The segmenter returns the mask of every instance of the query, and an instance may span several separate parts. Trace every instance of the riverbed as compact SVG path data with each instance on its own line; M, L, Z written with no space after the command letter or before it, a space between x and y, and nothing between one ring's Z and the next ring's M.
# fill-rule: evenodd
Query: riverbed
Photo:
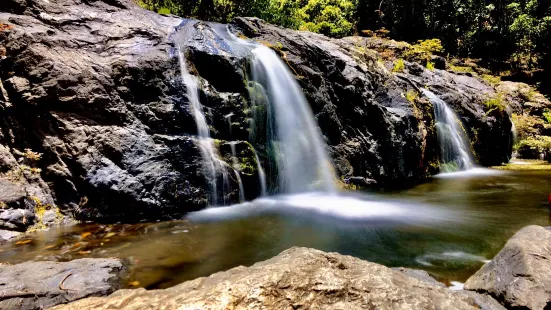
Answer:
M12 264L30 260L67 260L86 257L126 257L133 266L127 285L131 287L164 288L189 280L241 265L250 265L269 258L292 246L302 246L346 254L392 267L401 266L426 270L437 279L449 284L454 281L463 282L501 249L507 239L522 227L533 224L545 226L549 224L548 196L551 191L551 171L503 171L482 169L477 173L464 173L436 176L427 182L405 190L378 193L312 194L264 198L250 203L223 208L213 208L193 214L179 221L151 223L106 225L88 224L53 229L35 233L22 241L0 246L0 262Z

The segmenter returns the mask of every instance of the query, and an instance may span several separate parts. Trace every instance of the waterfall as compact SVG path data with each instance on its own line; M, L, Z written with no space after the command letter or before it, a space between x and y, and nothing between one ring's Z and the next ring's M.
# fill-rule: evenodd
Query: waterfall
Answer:
M245 197L243 184L240 175L238 171L241 170L240 164L239 164L236 152L236 142L230 142L230 147L232 155L233 170L236 177L236 179L238 183L239 192L239 196L240 202L244 202L245 201Z
M252 79L264 89L270 109L273 110L273 122L268 120L268 127L274 126L275 130L266 129L268 133L276 133L268 137L268 141L275 152L279 171L280 190L285 193L296 193L314 190L321 190L327 192L335 192L335 187L331 164L325 150L325 146L319 132L312 112L296 80L275 52L264 46L256 45L252 51Z
M186 93L189 103L190 112L196 122L197 130L197 137L196 141L203 163L203 169L206 176L207 182L211 190L211 199L210 203L215 205L218 204L218 198L217 175L222 172L223 180L223 187L225 187L228 180L224 162L220 160L214 144L213 140L210 136L210 131L206 119L203 108L199 100L198 85L197 79L189 73L183 54L182 47L178 46L178 57L181 73L181 78L186 88Z
M266 196L267 190L266 179L266 175L264 169L263 169L259 158L257 153L255 149L253 147L253 150L255 158L257 165L257 170L259 175L259 179L261 188L261 196Z
M451 172L461 170L467 170L473 168L473 162L471 158L469 145L461 128L460 122L454 112L447 106L446 102L437 97L434 93L426 89L422 89L423 94L431 101L434 107L435 119L435 124L438 138L441 150L440 158L441 172Z

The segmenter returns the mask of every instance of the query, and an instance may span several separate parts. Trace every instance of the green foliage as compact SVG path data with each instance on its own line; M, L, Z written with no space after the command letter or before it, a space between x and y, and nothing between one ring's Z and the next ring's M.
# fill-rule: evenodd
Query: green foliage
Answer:
M538 136L534 137L530 137L526 139L521 140L514 146L523 158L537 158L538 154L545 151L551 151L551 137L547 136Z
M405 58L410 61L426 62L430 62L431 56L435 53L439 53L443 51L443 48L439 39L428 39L426 40L418 40L417 44L411 45L404 55L404 59Z
M482 78L483 79L492 85L496 85L500 83L501 82L501 78L498 76L491 75L485 74L481 76Z
M433 71L435 68L434 63L430 61L427 61L426 68L429 70Z
M335 37L341 37L352 34L353 24L351 21L355 10L355 4L349 0L310 0L298 10L299 18L301 21L300 30L307 30Z
M395 72L403 72L405 68L405 63L403 59L398 59L394 61L394 66L392 71Z
M551 124L551 110L547 109L543 112L543 117L548 124Z
M489 97L485 102L484 100L484 105L486 108L487 113L489 113L494 110L504 110L506 107L506 102L504 99L504 95L501 93L497 93L494 97Z
M408 90L405 95L405 97L410 103L414 103L415 101L419 96L418 92L414 90Z

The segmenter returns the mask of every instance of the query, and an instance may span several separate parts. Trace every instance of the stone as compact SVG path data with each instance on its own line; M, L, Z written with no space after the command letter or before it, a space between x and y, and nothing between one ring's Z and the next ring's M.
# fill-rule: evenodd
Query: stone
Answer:
M13 231L7 230L0 230L0 243L11 241L21 236L23 234L20 232Z
M0 264L0 309L44 309L60 304L92 296L101 296L109 294L121 287L121 280L127 270L122 260L114 259L105 259L86 258L65 262L53 262L49 261L39 262L28 262L15 265Z
M464 287L467 290L487 294L499 301L507 308L538 309L549 309L551 305L551 227L529 226L519 231L509 240L501 251L488 263L467 280Z
M348 256L304 248L291 248L272 258L249 267L239 267L207 277L189 281L168 289L147 291L143 289L121 290L107 297L88 298L53 308L58 310L63 309L113 309L124 305L125 309L232 309L427 309L479 309L473 298L450 290L444 287L410 277L406 273Z
M14 183L4 179L0 179L0 202L4 202L5 204L9 204L15 202L17 202L25 198L26 194L25 188L19 184Z
M0 211L0 229L12 230L19 231L25 231L28 227L33 225L35 221L35 214L27 209L5 209Z

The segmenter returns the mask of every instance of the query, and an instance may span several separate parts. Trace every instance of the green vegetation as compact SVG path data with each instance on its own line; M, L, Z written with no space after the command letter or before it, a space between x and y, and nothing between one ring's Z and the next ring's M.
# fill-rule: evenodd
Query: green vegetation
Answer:
M429 61L427 61L426 68L429 70L433 71L435 69L434 64L433 62Z
M433 65L429 63L431 54L445 51L450 56L476 59L476 63L491 70L486 78L493 85L498 79L489 75L504 75L526 74L541 82L540 89L548 92L551 87L551 80L546 72L551 72L551 1L531 0L479 1L469 0L465 1L405 0L385 1L361 0L162 0L134 0L143 7L165 14L172 14L219 22L228 22L236 16L252 16L261 18L268 22L290 28L313 31L335 37L341 37L356 34L368 36L385 37L413 43L402 57L409 61L417 61L424 64L430 69ZM453 64L451 70L462 72L473 72L473 67Z
M504 99L504 95L501 93L496 93L495 96L489 98L484 102L484 106L486 107L487 114L494 110L500 110L500 111L505 109L507 104L506 103Z
M543 116L545 120L548 124L551 124L551 110L547 109L543 112Z
M392 71L395 72L400 73L398 72L403 72L405 68L405 64L403 59L396 59L398 60L394 61L394 66Z
M535 137L531 137L521 140L515 147L522 158L538 158L538 155L543 152L551 152L551 137L547 136L537 136Z
M422 62L427 62L427 63L431 61L431 56L435 53L440 53L444 50L439 39L428 39L426 40L420 40L415 44L411 45L408 50L404 54L404 58L410 61Z
M410 103L414 103L415 101L419 96L418 92L414 90L408 90L406 94L405 93L405 97Z

